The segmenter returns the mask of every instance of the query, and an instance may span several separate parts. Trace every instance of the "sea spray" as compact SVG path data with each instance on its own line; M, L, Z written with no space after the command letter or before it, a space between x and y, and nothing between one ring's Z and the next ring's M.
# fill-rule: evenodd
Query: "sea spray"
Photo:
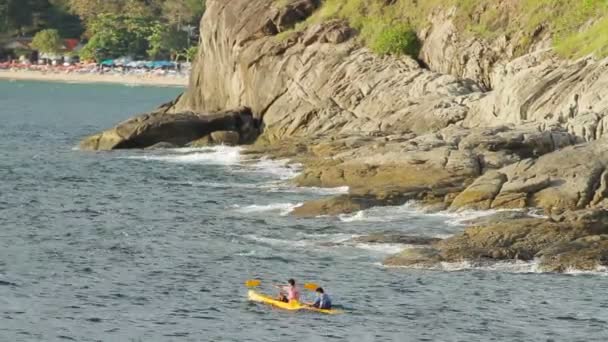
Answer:
M271 203L273 204L259 205L250 205L242 207L238 205L232 205L236 210L241 213L258 213L271 212L275 211L280 213L280 216L286 216L296 208L302 205L302 203Z
M224 146L216 146L208 148L192 149L188 148L184 149L170 149L161 153L132 156L127 157L127 159L150 161L158 161L171 163L184 164L220 165L237 165L241 160L241 156L240 154L241 148Z

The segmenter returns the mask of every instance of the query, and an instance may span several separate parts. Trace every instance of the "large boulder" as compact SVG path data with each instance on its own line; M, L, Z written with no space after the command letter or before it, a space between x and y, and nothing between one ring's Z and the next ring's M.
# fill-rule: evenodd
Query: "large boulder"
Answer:
M146 148L162 142L178 146L182 146L210 134L215 136L219 143L235 144L246 142L241 140L241 136L250 138L258 132L250 110L246 108L237 109L213 114L183 113L169 114L161 111L135 117L119 124L114 128L86 138L80 143L80 148L84 150L106 150L136 148ZM238 132L243 132L242 136ZM230 131L235 133L226 133Z

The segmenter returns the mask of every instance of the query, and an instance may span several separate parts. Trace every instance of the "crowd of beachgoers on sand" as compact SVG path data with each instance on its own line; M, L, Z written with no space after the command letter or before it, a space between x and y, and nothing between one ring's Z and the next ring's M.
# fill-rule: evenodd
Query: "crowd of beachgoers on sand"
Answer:
M5 79L80 82L93 83L98 82L178 86L187 85L192 63L161 61L131 61L127 62L115 60L107 60L100 63L43 63L39 64L26 61L13 60L8 62L0 62L0 78Z
M160 62L153 62L141 61L124 64L96 63L86 63L44 64L36 64L27 62L15 61L0 63L0 71L19 71L49 73L61 74L62 73L68 74L72 73L83 74L97 74L147 76L145 75L155 76L178 77L187 78L190 72L191 67L190 63Z

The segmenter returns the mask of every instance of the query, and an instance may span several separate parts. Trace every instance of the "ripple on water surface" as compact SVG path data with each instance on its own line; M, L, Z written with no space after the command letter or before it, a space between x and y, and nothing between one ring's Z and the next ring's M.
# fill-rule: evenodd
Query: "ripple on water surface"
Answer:
M417 246L357 243L350 240L371 233L388 231L423 236L448 236L462 230L462 218L450 213L423 215L410 206L372 209L350 215L304 219L284 215L296 204L349 189L300 189L289 183L301 166L268 159L250 160L236 148L222 147L157 151L126 151L107 153L89 153L72 149L80 138L125 119L125 114L145 111L175 96L179 90L136 87L0 82L0 131L1 161L0 178L0 341L66 340L85 341L335 341L605 341L608 301L604 299L608 286L603 276L596 274L537 274L530 264L499 265L453 264L436 270L383 268L380 263L388 253ZM285 312L246 301L245 279L263 279L259 292L276 293L271 283L284 282L286 277L322 284L346 314L334 316Z

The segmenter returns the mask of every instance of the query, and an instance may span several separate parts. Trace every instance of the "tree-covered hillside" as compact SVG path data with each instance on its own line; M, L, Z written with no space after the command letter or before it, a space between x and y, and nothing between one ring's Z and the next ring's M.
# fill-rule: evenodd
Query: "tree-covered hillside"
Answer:
M199 21L204 11L204 0L0 0L0 41L16 37L33 37L36 33L46 29L56 29L62 38L83 38L88 43L80 56L86 59L100 59L118 57L126 55L144 58L171 57L192 54L188 49L194 45Z
M83 26L78 16L70 12L67 4L56 0L0 0L0 36L24 36L31 35L42 29L49 28L57 28L63 36L72 38L77 37L83 33Z

